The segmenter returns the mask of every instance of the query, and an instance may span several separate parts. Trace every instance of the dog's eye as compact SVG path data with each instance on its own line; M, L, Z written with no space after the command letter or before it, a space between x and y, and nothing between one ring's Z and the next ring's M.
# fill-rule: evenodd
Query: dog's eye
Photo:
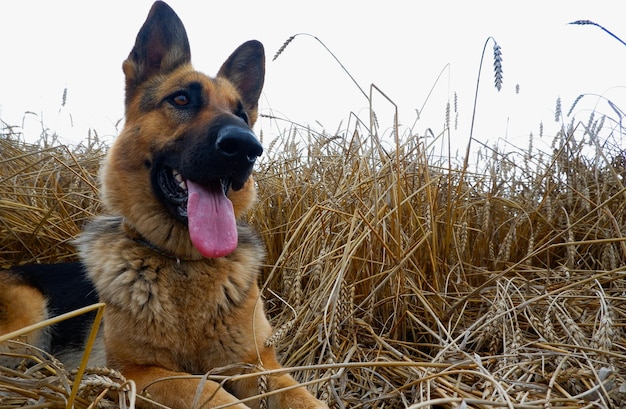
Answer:
M190 98L187 94L183 92L179 92L171 96L170 100L171 100L172 104L181 107L187 106L190 102Z
M243 106L239 105L235 114L236 115L240 118L247 124L249 124L249 119L248 115L244 109Z

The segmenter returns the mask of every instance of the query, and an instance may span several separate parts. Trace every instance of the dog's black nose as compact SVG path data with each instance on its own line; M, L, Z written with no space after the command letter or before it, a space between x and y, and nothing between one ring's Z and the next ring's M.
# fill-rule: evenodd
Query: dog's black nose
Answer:
M216 141L216 147L217 153L238 163L242 164L253 164L255 161L263 152L262 146L252 131L247 129L236 126L226 126L219 131Z

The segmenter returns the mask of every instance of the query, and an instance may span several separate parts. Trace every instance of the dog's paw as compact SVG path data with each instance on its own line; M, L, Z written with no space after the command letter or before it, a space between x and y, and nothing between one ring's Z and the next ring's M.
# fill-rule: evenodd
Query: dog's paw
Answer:
M324 402L315 400L316 401L304 401L290 404L284 408L293 409L329 409L329 408Z
M280 396L278 401L270 402L270 407L275 407L283 409L329 409L327 404L317 399L312 395L303 387L301 387L289 391L279 395Z

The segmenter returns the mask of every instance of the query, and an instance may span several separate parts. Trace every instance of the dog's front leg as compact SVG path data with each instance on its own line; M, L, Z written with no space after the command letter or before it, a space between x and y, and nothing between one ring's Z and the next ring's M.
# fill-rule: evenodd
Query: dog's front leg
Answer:
M274 409L328 409L328 406L314 397L304 386L302 386L287 373L277 375L271 375L267 376L267 389L270 391L280 391L268 397L268 403L267 407ZM234 394L240 397L245 397L252 396L258 393L258 382L257 378L250 378L232 383ZM276 357L275 351L273 347L266 347L260 351L260 358L262 368L266 370L276 370L282 368ZM250 405L252 408L259 404L254 400Z
M213 407L238 402L238 399L229 393L216 382L208 380L200 385L200 379L191 378L189 374L171 371L155 366L137 366L124 368L122 372L127 379L131 379L136 382L138 392L146 393L149 398L159 403L174 409L191 409L199 387L202 387L200 398L195 407ZM239 409L250 409L245 404L233 404L228 408Z
M307 409L328 409L328 406L311 395L303 385L293 389L290 389L273 396L269 399L269 403L268 407L273 408ZM269 382L271 390L279 390L291 387L299 384L290 376L285 374L283 375L270 377Z
M313 397L305 387L300 385L287 373L282 375L272 375L267 377L267 385L268 391L278 391L278 393L271 395L267 401L267 407L274 409L328 409L327 405ZM244 380L235 381L231 384L234 394L242 398L247 397L251 397L260 393L258 380L255 376ZM248 403L251 408L259 408L259 400L256 399Z

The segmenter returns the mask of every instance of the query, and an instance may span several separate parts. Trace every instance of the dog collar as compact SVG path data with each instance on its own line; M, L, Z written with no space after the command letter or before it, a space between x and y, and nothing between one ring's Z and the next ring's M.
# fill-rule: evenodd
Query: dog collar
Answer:
M157 246L141 237L132 237L132 240L141 245L147 248L160 255L177 261L178 265L182 261L196 261L198 260L193 258L187 257L180 257Z

